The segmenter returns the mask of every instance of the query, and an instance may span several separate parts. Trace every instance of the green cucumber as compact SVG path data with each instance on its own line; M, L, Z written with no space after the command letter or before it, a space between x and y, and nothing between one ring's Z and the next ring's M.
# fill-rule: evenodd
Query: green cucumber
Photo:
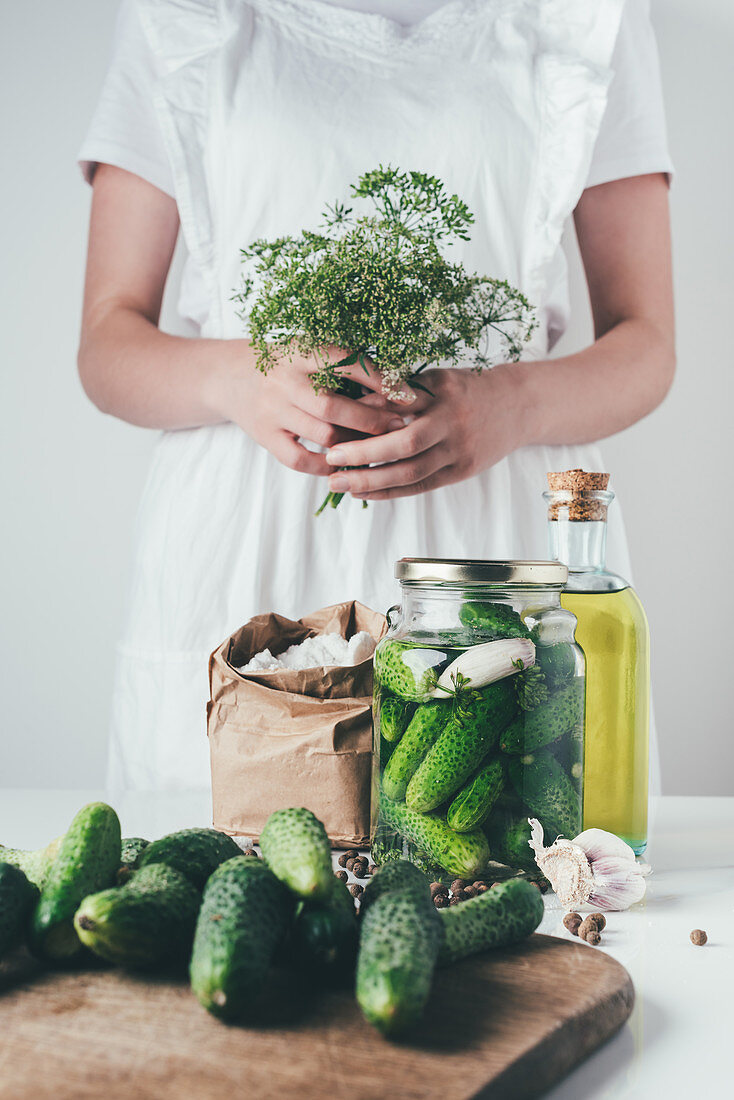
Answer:
M390 890L371 904L360 920L360 937L356 985L357 1000L366 1019L385 1035L398 1035L419 1022L429 995L442 935L440 917L431 900L411 890Z
M74 916L74 924L79 940L101 958L129 969L150 968L186 961L191 948L197 916L201 902L201 894L190 878L165 863L155 863L137 870L126 884L86 896Z
M250 1009L262 988L275 953L285 937L292 918L294 901L288 889L261 860L236 857L222 864L212 875L207 883L197 923L190 966L191 987L199 1002L212 1014L228 1020L239 1018Z
M413 706L405 701L390 695L384 695L379 703L380 727L381 736L389 743L394 743L399 741L403 735L409 723L412 714Z
M476 692L470 692L468 699L459 700L451 719L434 744L428 751L409 782L405 796L408 807L417 812L425 812L436 808L453 796L478 767L487 754L495 748L502 732L515 714L517 703L511 678L498 681Z
M223 862L241 854L241 850L231 837L217 830L210 828L190 828L171 833L149 844L140 855L137 864L139 868L163 863L175 869L186 876L196 886L201 890L212 873Z
M316 981L341 982L352 979L356 957L358 938L357 916L353 899L345 883L332 876L332 886L328 897L321 901L300 901L289 939L289 953L294 966Z
M531 831L527 813L519 816L503 814L496 820L492 820L485 830L488 837L493 858L514 869L537 873L538 869L533 852L529 845Z
M559 834L571 839L580 833L582 827L580 798L571 781L559 763L547 749L538 749L524 765L522 758L512 757L508 765L509 777L515 789L534 816L542 820L547 827L547 834L552 834L550 842Z
M395 891L408 892L416 892L419 896L430 900L430 892L428 880L424 873L410 861L402 859L392 862L388 862L377 870L367 884L362 895L360 911L362 917L367 908L387 893Z
M404 800L408 784L427 752L436 741L451 718L451 703L447 701L435 701L418 707L401 739L395 748L384 769L382 780L383 788L391 799Z
M523 713L513 720L504 732L500 740L500 746L503 752L516 755L530 752L559 740L583 721L584 707L583 685L571 682L553 695L548 701L535 709Z
M490 853L488 841L481 830L464 833L459 833L449 828L444 818L436 814L423 814L412 811L403 803L393 801L383 793L380 797L380 814L389 825L408 840L426 852L430 858L451 874L464 878L478 877L485 869Z
M388 689L395 695L406 701L423 702L430 700L438 678L439 670L447 662L447 654L443 651L402 641L386 639L378 644L374 658L374 674L379 685Z
M261 833L260 844L262 855L275 875L300 897L317 899L329 897L333 875L330 842L323 825L310 810L302 807L278 810L270 815Z
M57 837L44 847L34 850L13 849L0 845L0 861L16 866L25 874L26 878L40 890L42 889L49 870L58 852L63 837Z
M439 954L439 965L449 965L477 953L518 943L534 932L541 922L544 912L544 905L540 891L528 880L512 879L505 882L496 884L489 890L456 906L438 911L444 933Z
M117 873L117 884L121 885L129 880L137 866L143 851L148 847L150 842L142 838L136 837L122 838L121 849L120 866Z
M83 898L113 884L119 865L121 849L120 822L115 812L107 803L97 802L85 806L77 813L59 846L56 856L47 873L39 900L32 916L30 934L30 946L35 955L53 961L70 960L81 951L81 944L74 928L73 917Z
M544 673L549 688L554 690L565 685L576 674L577 648L574 644L566 642L548 646L540 644L536 646L536 664Z
M17 946L22 940L28 917L38 899L38 889L17 866L6 862L0 862L0 959Z
M482 636L482 641L516 637L525 638L530 637L530 632L519 615L512 607L505 604L484 602L467 602L462 605L459 615L460 621L475 633Z
M503 788L505 780L504 763L496 757L487 763L457 792L447 810L446 818L448 826L459 832L467 832L483 824L491 812Z

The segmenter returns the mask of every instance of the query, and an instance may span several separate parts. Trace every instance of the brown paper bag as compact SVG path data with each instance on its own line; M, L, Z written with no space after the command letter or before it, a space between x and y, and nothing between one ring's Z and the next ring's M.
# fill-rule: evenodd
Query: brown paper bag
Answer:
M366 845L369 833L371 746L372 658L355 666L245 673L235 671L266 647L276 654L312 635L335 632L348 639L362 629L379 638L386 628L385 617L353 600L325 608L294 622L274 613L256 616L221 644L210 658L210 700L207 713L211 763L214 827L227 833L257 838L271 811L287 806L306 806L323 822L334 848Z

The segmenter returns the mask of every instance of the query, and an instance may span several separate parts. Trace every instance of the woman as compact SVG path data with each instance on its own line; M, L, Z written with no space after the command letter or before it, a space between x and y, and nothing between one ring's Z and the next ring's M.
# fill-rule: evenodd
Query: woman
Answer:
M138 425L162 430L139 514L130 616L118 659L110 766L111 784L142 789L207 786L205 715L207 654L252 614L271 609L293 616L350 597L381 609L393 601L392 562L402 555L493 558L545 556L543 478L548 469L604 467L593 442L634 423L663 400L674 366L665 136L654 42L644 0L381 0L127 0L121 12L115 57L81 158L94 190L80 364L85 390L100 409ZM535 304L540 324L524 361L478 374L462 369L435 370L404 421L405 406L383 400L376 376L353 375L372 391L362 401L313 393L307 376L314 363L297 358L261 375L230 298L239 280L239 250L253 241L316 227L325 202L348 197L350 183L380 163L436 174L476 215L471 241L454 252L471 269L511 281ZM565 220L573 211L597 329L591 348L553 361L546 357L567 323L566 274L560 239ZM166 335L156 325L179 226L188 251L178 309L197 328L195 339ZM630 571L620 524L610 532L610 560L623 574ZM313 519L328 484L357 498ZM375 465L341 474L336 467Z

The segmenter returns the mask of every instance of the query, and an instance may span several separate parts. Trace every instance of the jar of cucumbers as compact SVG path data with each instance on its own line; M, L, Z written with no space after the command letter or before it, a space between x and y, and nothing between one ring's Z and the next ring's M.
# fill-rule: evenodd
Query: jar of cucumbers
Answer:
M559 835L572 839L582 829L584 716L584 655L574 641L575 616L561 607L560 598L568 569L557 562L453 560L404 558L396 563L395 574L402 587L402 603L388 612L389 629L375 653L372 851L376 863L406 857L435 879L477 878L537 870L530 847L528 817L540 819L548 844Z

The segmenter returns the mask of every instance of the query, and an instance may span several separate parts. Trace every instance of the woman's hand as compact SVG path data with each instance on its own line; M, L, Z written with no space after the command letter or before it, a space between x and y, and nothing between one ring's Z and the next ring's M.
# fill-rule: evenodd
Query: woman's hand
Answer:
M419 391L414 404L402 407L407 423L401 429L379 437L341 444L331 448L326 457L329 465L341 467L372 466L366 469L350 469L332 473L328 486L334 492L348 492L357 499L381 500L414 495L469 478L489 467L526 442L523 430L523 390L513 365L504 364L480 374L468 369L435 369L421 374L421 380L433 396L428 396ZM391 402L390 408L397 411L401 406Z
M369 392L363 399L353 399L333 393L315 393L309 376L318 366L316 360L295 354L292 360L281 360L265 374L255 368L252 351L247 341L228 341L224 367L213 376L210 401L213 409L225 420L232 421L285 465L298 471L325 477L332 471L323 454L312 451L299 442L299 437L323 448L380 435L404 428L403 420L380 392L381 384L380 376L370 369L366 374L361 367L344 368L343 374L364 386ZM346 355L341 349L330 348L328 357L335 363Z

